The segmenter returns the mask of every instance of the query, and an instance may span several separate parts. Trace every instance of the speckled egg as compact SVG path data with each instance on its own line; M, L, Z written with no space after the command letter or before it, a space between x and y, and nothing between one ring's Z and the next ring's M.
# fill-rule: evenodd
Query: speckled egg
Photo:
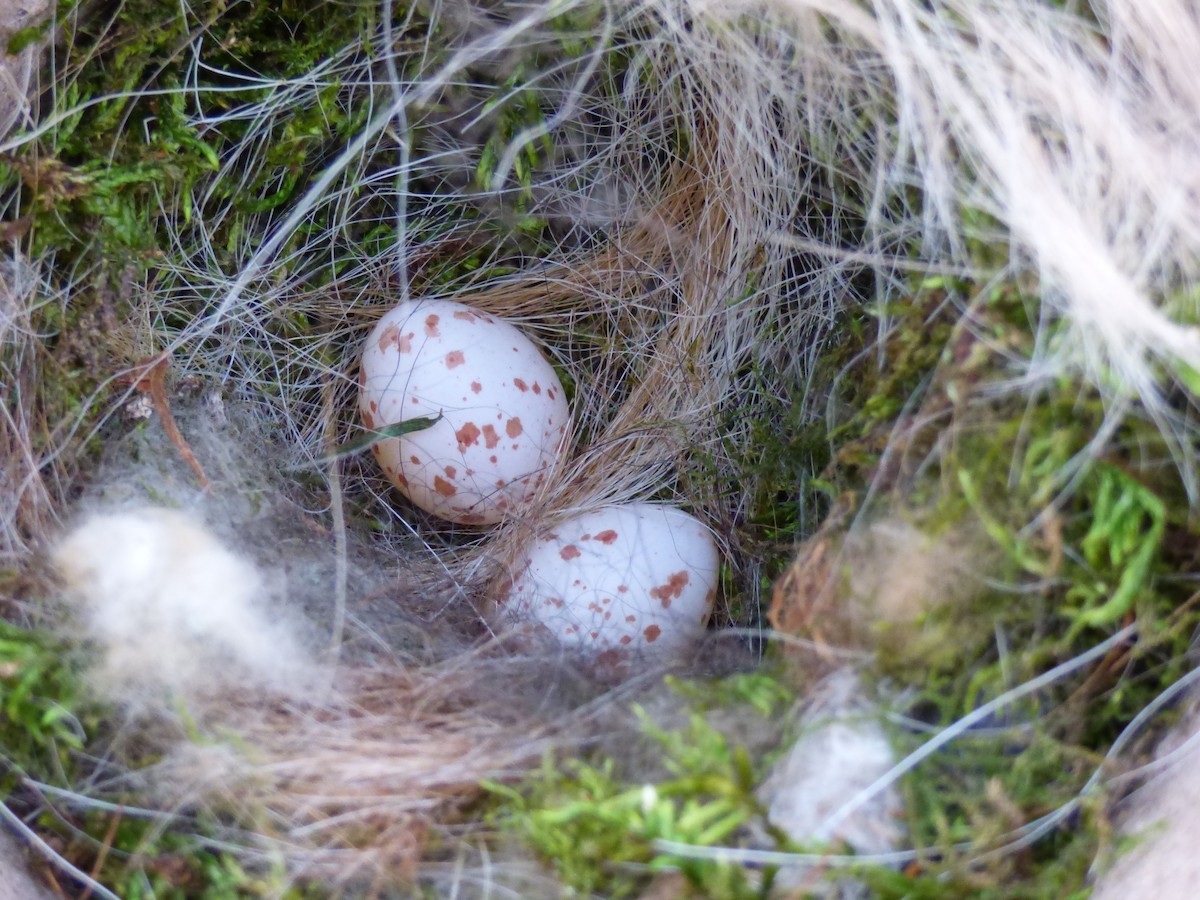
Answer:
M712 535L702 523L678 509L642 503L607 507L564 521L528 549L513 580L505 609L514 620L539 623L563 643L604 654L627 652L671 656L690 647L702 636L713 608L718 581L720 557Z
M360 375L360 411L366 427L376 429L420 417L443 418L432 427L375 443L372 449L388 478L417 506L442 518L461 524L492 524L518 509L537 491L562 448L569 413L563 387L553 368L529 339L514 326L490 314L447 300L416 300L403 303L385 315L374 328L363 351Z

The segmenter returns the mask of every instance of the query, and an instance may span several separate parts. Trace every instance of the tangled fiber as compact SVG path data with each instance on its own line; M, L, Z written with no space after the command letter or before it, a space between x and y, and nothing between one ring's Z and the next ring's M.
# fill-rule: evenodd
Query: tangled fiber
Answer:
M868 309L879 331L869 350L883 368L902 304L935 278L974 285L948 300L960 330L1003 357L1004 369L971 398L978 407L1076 385L1101 397L1105 415L1088 446L1072 457L1031 519L1056 505L1131 415L1152 421L1194 501L1196 422L1178 395L1198 387L1197 282L1200 270L1200 74L1200 13L1186 0L1089 2L1037 0L667 0L493 4L445 0L406 7L384 0L367 28L304 70L280 79L233 67L209 33L221 12L189 11L177 85L129 96L179 108L180 119L219 148L209 174L147 195L148 216L170 223L152 266L130 267L75 339L100 356L94 389L67 406L45 399L62 374L37 325L46 309L67 311L88 274L14 246L0 295L0 558L23 569L81 507L99 508L94 446L145 395L164 428L153 452L177 459L172 502L245 540L252 528L227 500L243 488L213 475L222 442L197 443L186 414L177 428L167 409L189 380L213 386L237 416L223 442L268 449L273 477L263 496L285 496L326 534L319 606L304 637L329 678L303 698L268 685L221 693L198 666L188 691L201 741L188 740L170 702L155 714L174 723L161 759L137 776L164 805L231 816L246 854L281 854L296 874L410 883L482 830L468 815L484 780L507 781L533 769L548 750L582 742L631 689L597 682L576 660L506 633L498 586L520 548L563 516L624 500L673 501L706 521L726 552L727 586L755 616L726 608L717 625L761 623L764 553L741 528L771 484L757 465L763 421L801 426L837 416L837 375L823 361ZM452 298L519 323L551 358L572 391L570 448L529 510L488 532L448 528L398 501L370 462L334 453L359 435L354 413L359 347L377 317L410 297ZM410 604L434 638L424 650L363 650L358 588L372 558L402 571ZM37 123L10 135L0 149L24 165L22 185L69 197L84 184L28 160L79 112L61 71ZM1021 285L1034 338L1031 348L994 346L977 313L997 288ZM342 131L295 171L272 160L274 140L336 111ZM821 514L795 490L800 532L813 533ZM522 700L506 707L491 683L510 678ZM60 24L70 30L94 12L79 8ZM204 97L219 90L246 100L209 104ZM5 209L26 216L18 190ZM567 686L541 695L546 679Z

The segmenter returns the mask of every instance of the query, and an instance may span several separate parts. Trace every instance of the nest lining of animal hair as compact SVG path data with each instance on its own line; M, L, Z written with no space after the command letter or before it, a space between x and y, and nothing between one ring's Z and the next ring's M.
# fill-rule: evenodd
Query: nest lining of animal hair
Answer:
M1094 444L1064 457L1065 471L1084 471L1131 419L1153 421L1190 497L1191 413L1170 395L1197 356L1180 292L1195 280L1190 214L1168 203L1154 243L1121 232L1120 212L1187 193L1119 170L1101 197L1108 156L1072 183L1068 150L1087 151L1095 123L1066 104L1071 84L1033 89L1039 50L1097 58L1081 16L1056 46L1046 27L1066 14L1032 3L1010 22L1004 4L733 4L387 5L335 53L274 79L233 67L238 54L191 34L161 100L146 92L120 114L152 131L151 103L218 147L210 175L143 196L170 225L157 248L110 272L73 355L94 381L72 412L43 398L60 362L35 327L47 308L69 310L80 276L33 237L11 264L0 318L5 380L4 556L22 566L79 512L155 499L191 512L262 565L285 569L300 630L328 677L303 691L200 685L185 714L140 696L116 730L94 781L143 798L146 815L213 813L247 860L285 859L295 874L331 882L446 882L488 829L472 818L485 781L512 782L610 727L631 728L623 705L662 672L607 685L578 660L489 632L497 571L531 534L570 513L628 500L669 500L698 516L717 533L725 555L727 596L703 655L735 643L732 668L751 666L763 650L766 574L775 564L750 521L777 486L757 463L763 430L797 428L840 415L839 350L890 362L897 303L937 294L928 322L949 310L956 338L921 374L971 392L964 404L934 402L926 380L896 424L869 491L932 507L911 493L929 460L969 445L1002 405L1064 379L1102 397ZM357 358L377 317L406 297L451 298L517 323L548 355L573 391L571 448L530 511L488 530L448 527L404 504L368 458L330 458L356 436ZM785 501L801 507L791 537L811 538L777 591L772 624L829 646L888 646L832 598L828 551L873 563L855 597L875 596L919 538L900 528L848 532L849 513L835 503L822 529L809 491L793 487ZM68 114L50 99L40 124L8 140L24 187L8 200L15 220L34 196L70 204L95 174L35 165L39 140L55 139ZM1013 283L1039 296L1029 345L989 347L987 297ZM920 551L927 568L949 570L986 539L971 532ZM974 346L1011 356L980 390L964 363ZM307 127L322 135L291 169L277 164L276 148ZM1125 127L1159 108L1122 93L1109 113ZM1090 201L1101 224L1068 240L1037 216L1071 225ZM199 88L245 84L245 102L206 105ZM138 431L121 417L146 396L159 420ZM1069 473L1030 515L1060 508L1073 487ZM792 673L801 686L828 669L828 652ZM1119 5L1108 12L1138 38L1141 19ZM1108 265L1109 286L1098 285L1079 257ZM139 768L138 741L170 751ZM899 607L933 583L920 572ZM731 637L726 625L750 625L756 640ZM1082 62L1075 90L1097 92ZM846 338L869 320L876 340ZM1111 311L1096 298L1111 288L1120 297ZM1042 124L1064 122L1056 144ZM1148 252L1133 266L1128 244ZM336 118L334 135L312 124ZM928 429L947 420L945 440Z

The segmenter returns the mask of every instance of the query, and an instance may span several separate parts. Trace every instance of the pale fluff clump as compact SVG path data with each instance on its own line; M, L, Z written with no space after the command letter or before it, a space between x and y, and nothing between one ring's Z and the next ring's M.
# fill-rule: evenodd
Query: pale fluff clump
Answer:
M814 692L814 698L802 714L802 732L790 750L776 765L760 790L769 821L798 843L812 847L848 850L860 855L883 854L897 849L903 836L901 799L894 785L876 794L871 800L843 816L842 808L893 768L897 759L875 709L861 694L857 678L851 670L841 670L828 677ZM823 891L825 872L807 864L782 869L776 886L788 890Z
M1145 767L1146 781L1124 803L1119 811L1119 832L1122 839L1115 846L1116 857L1110 867L1100 869L1092 896L1097 900L1122 900L1129 897L1150 896L1163 900L1195 897L1195 886L1200 877L1200 859L1195 852L1195 839L1200 830L1200 714L1194 697L1184 719L1159 745L1153 762Z
M314 669L303 647L287 625L269 617L263 602L263 583L255 567L226 549L208 530L182 513L162 508L146 508L92 516L67 535L54 549L54 560L77 616L74 625L99 654L92 675L95 689L126 704L175 697L194 699L214 695L234 685L244 690L292 691L312 681Z

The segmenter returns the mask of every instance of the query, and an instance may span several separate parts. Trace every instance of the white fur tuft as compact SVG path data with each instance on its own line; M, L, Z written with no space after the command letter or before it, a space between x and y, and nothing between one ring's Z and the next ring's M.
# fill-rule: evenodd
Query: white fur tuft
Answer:
M94 674L95 688L127 704L134 698L145 701L175 697L198 699L228 687L290 691L314 682L315 667L287 624L271 619L262 604L262 583L256 568L222 546L206 529L182 513L160 508L142 509L94 516L75 529L54 550L54 560L66 584L68 596L77 607L82 634L100 653Z
M768 819L799 844L825 846L843 844L859 855L884 854L897 849L903 835L902 802L894 784L846 818L832 818L850 800L895 766L895 754L879 721L879 712L861 696L857 678L851 670L837 670L815 689L815 698L804 712L803 731L789 752L776 766L759 791L768 806ZM823 876L807 864L783 869L780 874L780 887L815 889Z

